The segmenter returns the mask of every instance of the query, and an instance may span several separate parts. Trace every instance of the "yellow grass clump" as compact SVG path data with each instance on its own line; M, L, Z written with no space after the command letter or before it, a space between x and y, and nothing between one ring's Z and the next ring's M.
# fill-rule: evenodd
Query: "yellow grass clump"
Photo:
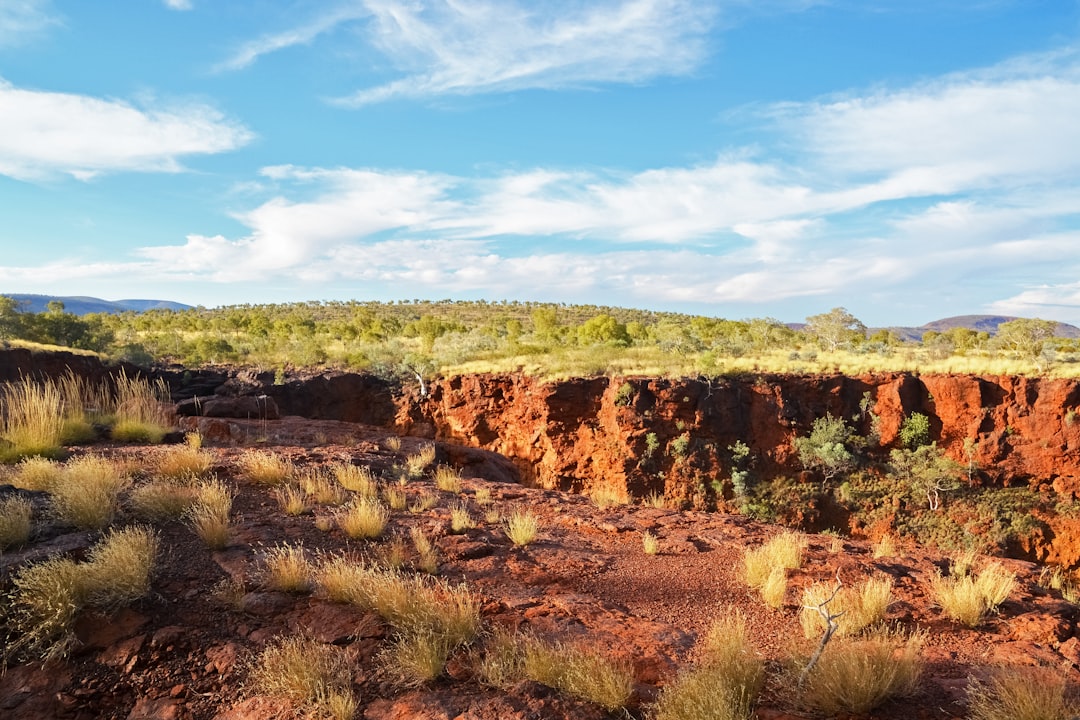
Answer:
M539 518L529 510L521 508L515 508L503 519L504 531L513 544L518 547L524 547L535 541L538 535L540 526Z
M998 669L986 682L972 681L968 689L968 717L972 720L1069 720L1076 717L1080 710L1076 703L1067 699L1065 678L1059 672L1046 668L1011 667Z
M28 499L16 496L10 496L0 501L0 553L10 547L22 545L29 539L32 528L32 504Z
M356 539L370 539L379 537L385 529L390 519L390 511L377 500L360 497L339 511L335 517L338 526L350 537Z
M958 575L954 565L954 574L947 577L939 575L931 580L931 588L936 600L947 616L969 627L976 627L1009 596L1016 584L1015 574L1006 570L997 562L990 564L980 572L974 575L969 573Z
M891 599L892 579L883 577L867 578L861 585L840 587L833 598L835 587L827 583L816 583L806 588L803 593L800 621L806 638L816 638L827 630L825 619L817 609L832 596L832 601L828 603L827 610L831 616L839 613L836 633L840 636L858 634L867 628L883 622Z
M88 455L68 462L63 468L58 479L54 481L50 490L53 510L58 520L81 529L101 529L111 523L119 509L120 494L131 484L121 465L100 456Z
M229 517L233 496L231 491L224 483L217 479L211 479L200 484L196 490L196 499L187 512L188 520L196 534L212 549L219 550L227 547L230 536L230 524Z
M304 636L290 636L278 640L266 646L253 663L248 682L259 693L288 699L302 711L308 711L319 717L328 717L334 720L353 720L358 709L358 704L352 688L352 663L346 650Z
M247 479L256 483L274 486L282 484L296 476L296 470L292 462L275 453L257 450L246 450L240 457L238 461L242 472Z

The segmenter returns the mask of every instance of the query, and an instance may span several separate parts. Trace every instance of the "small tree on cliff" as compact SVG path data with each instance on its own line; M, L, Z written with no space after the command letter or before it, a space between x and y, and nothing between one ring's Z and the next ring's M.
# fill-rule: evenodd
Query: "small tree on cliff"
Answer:
M800 462L806 469L819 471L822 475L826 486L837 476L850 470L855 467L856 459L850 448L856 433L844 420L827 413L824 417L817 418L813 423L809 436L797 438L794 443Z
M930 510L937 511L940 507L942 493L953 491L960 487L960 478L964 471L962 466L946 456L936 443L911 448L895 449L890 453L891 475L901 482L909 486L914 494L925 496Z

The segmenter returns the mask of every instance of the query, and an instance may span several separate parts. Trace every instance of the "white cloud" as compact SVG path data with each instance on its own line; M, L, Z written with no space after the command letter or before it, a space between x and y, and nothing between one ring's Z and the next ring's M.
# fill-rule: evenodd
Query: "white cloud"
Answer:
M686 0L611 0L591 3L563 2L543 3L432 0L422 3L387 0L368 0L364 2L372 14L372 42L407 73L405 77L374 88L364 89L340 101L345 104L357 106L398 97L424 97L451 94L463 95L535 88L550 89L610 82L635 83L661 76L686 74L697 67L706 55L705 38L716 10L709 4Z
M344 5L339 7L335 7L307 22L281 32L264 35L243 45L227 59L215 67L217 71L239 70L249 66L257 61L261 56L299 45L307 45L323 34L331 31L343 23L366 17L371 13L362 6Z
M245 144L253 137L250 131L208 106L197 104L169 107L137 108L123 101L99 99L90 96L21 89L0 79L0 175L26 180L47 178L61 173L85 180L101 173L125 171L175 172L182 169L180 161L183 156L225 152Z
M164 4L170 9L180 11L188 11L194 8L192 0L164 0Z
M51 0L3 0L0 4L0 47L20 45L30 41L49 27L60 23L59 17L51 10Z
M807 146L814 160L840 172L890 175L903 182L910 194L957 192L1031 178L1044 183L1054 178L1075 176L1080 169L1080 125L1073 120L1080 115L1080 67L1075 50L1049 55L1033 56L976 72L957 74L909 88L832 101L779 106L774 110L782 125Z

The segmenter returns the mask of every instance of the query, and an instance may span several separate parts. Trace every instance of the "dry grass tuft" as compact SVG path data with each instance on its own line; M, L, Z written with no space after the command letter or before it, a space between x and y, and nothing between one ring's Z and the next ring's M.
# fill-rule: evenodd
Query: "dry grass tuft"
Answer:
M960 575L954 574L947 577L937 576L931 580L931 588L937 601L947 616L969 627L976 627L983 621L988 613L996 609L1009 596L1016 584L1015 574L1006 570L998 563L992 563L975 575L968 574Z
M589 497L597 508L604 509L609 507L613 507L626 505L630 502L630 498L625 490L609 486L595 487L590 493Z
M274 486L282 484L296 476L296 470L292 462L272 452L253 450L246 450L240 457L238 461L245 477L251 481L256 483Z
M309 637L293 636L275 641L264 648L254 663L249 676L249 682L258 693L283 697L317 716L344 720L353 718L358 710L358 705L352 689L352 665L346 651L333 645L325 644Z
M503 520L504 532L514 545L518 547L524 547L534 542L538 535L540 525L538 517L528 510L521 508L515 508Z
M63 471L63 466L53 460L40 457L27 457L19 462L15 467L15 471L10 481L17 487L29 490L42 491L50 491L60 478Z
M429 628L398 634L379 655L379 660L384 672L391 678L392 682L404 687L415 687L433 681L443 674L449 656L456 648L450 639Z
M348 499L348 493L341 485L325 476L317 468L308 468L299 473L299 483L306 495L319 505L336 506L344 504Z
M889 577L867 578L861 585L841 588L829 606L830 614L843 613L837 620L837 636L849 636L858 634L867 628L883 622L891 599L892 581ZM824 583L817 583L804 589L800 619L806 638L816 638L826 631L826 623L817 608L833 594L834 587Z
M266 552L261 559L262 571L265 585L271 589L283 592L299 594L308 592L312 589L314 570L301 545L281 545Z
M747 551L744 556L744 579L749 586L758 590L766 604L774 608L782 607L787 587L786 569L801 568L802 558L807 542L804 536L799 533L787 531L776 536L757 549Z
M426 445L417 452L406 457L406 468L409 479L416 479L422 477L427 468L434 462L436 455L436 450L434 445Z
M345 489L359 494L364 497L373 498L378 496L378 485L374 476L368 467L354 465L350 463L340 462L330 466L330 470L338 483Z
M350 537L356 539L370 539L379 537L384 531L390 519L390 511L377 500L361 497L349 504L335 515L335 519L339 527Z
M451 532L455 534L459 534L476 527L476 521L472 518L467 503L460 501L455 503L450 507L451 519Z
M169 389L164 380L150 381L141 377L129 377L122 371L114 379L114 412L116 420L111 433L113 439L123 442L140 442L159 443L173 425L173 413Z
M881 632L862 638L839 638L828 645L817 663L808 674L800 695L800 702L808 708L832 716L844 713L864 714L892 698L908 696L915 691L922 670L921 651L923 640L922 635L905 636L889 632Z
M275 488L273 494L283 512L289 516L298 516L303 514L308 511L305 494L300 488L291 484Z
M160 522L182 518L195 501L197 492L193 486L164 480L154 480L136 487L128 494L128 501L134 515L140 519L153 522Z
M382 495L388 506L393 510L401 511L407 509L408 500L406 491L400 487L390 487L383 488Z
M439 501L438 495L427 490L421 490L408 508L410 513L417 514L425 512L437 506Z
M53 511L61 522L83 529L101 529L111 523L119 509L120 493L131 483L118 464L103 457L89 455L69 462L51 487Z
M195 532L211 549L220 550L228 545L230 534L229 514L231 509L233 495L230 489L219 480L214 479L202 483L196 489L196 499L187 512L187 517Z
M887 557L894 557L897 553L896 538L890 534L884 534L873 547L873 557L876 559Z
M763 662L750 650L744 619L736 614L718 621L711 628L704 643L702 660L699 666L683 673L662 691L654 708L653 720L697 720L702 717L717 720L750 720L752 709L763 684L764 672Z
M64 427L64 398L58 385L50 381L39 383L24 379L16 382L5 383L0 389L0 462L13 462L28 456L39 456L54 457L60 453Z
M645 553L649 555L657 555L660 551L660 542L658 537L650 531L645 531L642 536L643 548Z
M382 443L383 447L391 452L395 453L400 452L402 444L400 437L395 436L391 436L384 439Z
M474 661L478 676L485 684L505 690L525 679L541 683L571 695L597 704L610 712L625 707L633 691L633 676L628 663L613 659L601 650L545 641L529 634L514 633L498 628L491 635Z
M29 538L32 528L32 504L28 499L16 496L11 496L0 501L0 552L12 547L24 544Z
M484 487L475 488L474 495L474 500L476 504L482 507L492 504L494 501L490 488Z
M972 681L968 689L968 717L972 720L1069 720L1080 714L1080 707L1066 699L1066 680L1060 673L1044 668L1015 667L996 671L986 683Z
M421 528L413 526L410 530L410 536L418 557L416 565L417 569L430 575L435 575L438 571L438 553L431 539L427 537Z
M436 486L439 490L456 494L463 492L460 473L452 468L444 465L439 465L434 472L433 479Z
M197 433L188 433L185 437L185 444L170 447L159 457L156 468L156 473L161 476L174 479L199 478L206 476L211 470L213 463L213 456L201 449L201 436Z
M3 654L4 659L28 654L45 659L61 657L74 645L72 627L78 612L89 606L111 609L139 598L147 593L158 548L157 536L150 529L134 527L108 534L89 551L87 563L78 563L68 558L55 557L20 569L12 579L12 589L7 598L10 606L6 623L14 638Z

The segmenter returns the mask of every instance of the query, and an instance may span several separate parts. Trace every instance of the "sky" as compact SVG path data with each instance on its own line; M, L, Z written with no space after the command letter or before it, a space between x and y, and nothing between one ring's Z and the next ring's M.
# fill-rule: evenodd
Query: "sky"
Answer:
M0 292L169 300L205 306L319 300L483 299L581 303L688 312L729 318L772 317L792 323L841 305L870 326L915 325L951 315L987 313L1053 319L1080 325L1080 0L99 0L0 0Z

